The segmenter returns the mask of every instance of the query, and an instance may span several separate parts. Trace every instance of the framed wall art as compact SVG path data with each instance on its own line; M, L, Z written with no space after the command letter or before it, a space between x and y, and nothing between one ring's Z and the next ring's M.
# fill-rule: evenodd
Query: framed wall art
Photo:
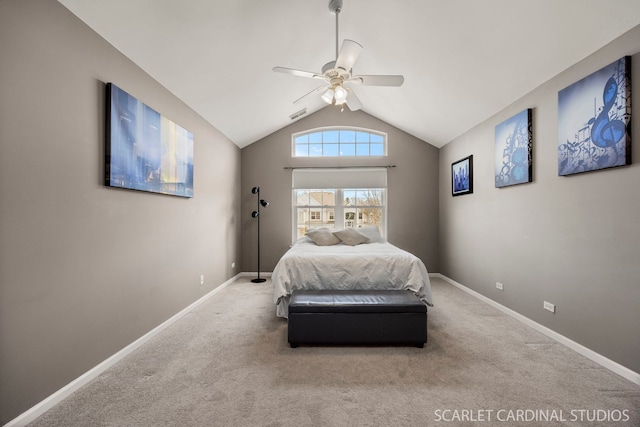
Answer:
M193 155L194 139L193 134L146 105L112 83L107 83L107 103L105 173L105 185L109 186L193 198Z
M527 109L514 116L496 126L495 131L495 187L497 188L531 182L532 178L532 109Z
M456 196L473 193L473 155L470 155L451 164L452 188L452 195Z
M631 164L631 56L626 56L562 90L558 94L558 172L561 176L627 165Z

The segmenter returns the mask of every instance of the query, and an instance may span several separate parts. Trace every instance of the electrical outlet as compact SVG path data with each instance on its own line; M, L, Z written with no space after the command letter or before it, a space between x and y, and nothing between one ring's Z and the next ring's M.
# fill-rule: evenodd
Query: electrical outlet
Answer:
M504 291L504 285L500 282L496 282L496 287L497 289L502 291L503 289Z
M200 284L203 285L205 284L205 280L204 275L200 275Z
M235 268L235 262L232 262L231 264L231 268Z
M544 300L543 308L553 313L555 313L555 305L549 302L545 301Z

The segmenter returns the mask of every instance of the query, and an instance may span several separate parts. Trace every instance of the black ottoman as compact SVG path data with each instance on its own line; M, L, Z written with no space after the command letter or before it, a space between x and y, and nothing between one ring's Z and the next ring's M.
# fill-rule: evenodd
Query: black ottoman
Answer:
M292 348L302 344L380 344L413 345L422 348L427 340L427 307L412 291L396 290L337 290L305 291L301 290L292 292L288 308L288 341Z

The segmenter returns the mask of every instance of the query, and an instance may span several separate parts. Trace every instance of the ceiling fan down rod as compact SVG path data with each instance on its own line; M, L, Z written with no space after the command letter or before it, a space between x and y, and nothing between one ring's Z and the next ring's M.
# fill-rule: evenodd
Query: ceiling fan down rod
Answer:
M342 6L342 0L329 0L329 10L336 15L336 41L335 54L336 62L339 54L339 14L341 10Z

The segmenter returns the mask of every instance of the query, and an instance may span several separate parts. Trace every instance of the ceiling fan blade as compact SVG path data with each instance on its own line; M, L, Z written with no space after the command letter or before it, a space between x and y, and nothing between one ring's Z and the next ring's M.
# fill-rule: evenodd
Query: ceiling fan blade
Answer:
M355 94L353 90L349 89L348 88L349 93L347 97L346 102L347 105L351 111L355 111L361 109L362 105L360 101L356 95Z
M273 71L292 75L301 77L314 78L324 79L324 75L318 73L300 70L282 67L273 67Z
M310 96L319 92L327 89L326 85L321 87L315 88L315 89L304 95L293 102L294 104L298 104L310 97Z
M358 43L352 40L345 39L342 44L335 64L335 68L340 68L348 72L351 70L359 55L363 47Z
M404 77L401 75L357 75L359 76L354 76L348 81L353 83L358 84L373 86L391 86L398 87L402 85L404 81Z

